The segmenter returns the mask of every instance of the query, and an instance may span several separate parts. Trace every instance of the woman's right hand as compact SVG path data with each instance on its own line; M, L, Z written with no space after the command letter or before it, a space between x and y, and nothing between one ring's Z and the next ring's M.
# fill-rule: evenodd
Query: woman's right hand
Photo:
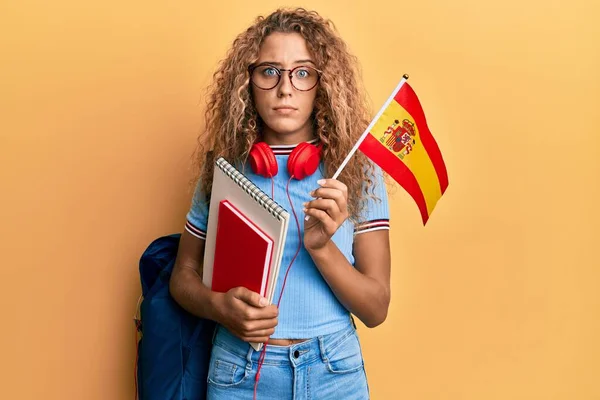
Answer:
M255 292L251 291L244 287L231 288L227 293L220 293L216 305L219 317L218 322L224 326L231 332L245 342L250 342L265 343L274 332L277 324L278 309L276 305L268 305L268 300Z

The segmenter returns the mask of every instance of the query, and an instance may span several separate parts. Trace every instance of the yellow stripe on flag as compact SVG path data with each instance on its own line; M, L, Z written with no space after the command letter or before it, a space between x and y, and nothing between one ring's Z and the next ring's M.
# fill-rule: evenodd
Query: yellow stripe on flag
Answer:
M388 128L393 125L395 120L398 120L401 124L404 119L410 120L414 125L416 129L415 144L412 144L412 151L403 157L402 161L414 175L420 187L425 199L428 214L430 215L435 205L442 195L440 187L440 183L436 172L431 160L421 142L418 128L412 116L396 101L392 101L382 114L373 127L371 133L379 142ZM383 142L385 146L390 134L387 134ZM400 154L388 148L394 154ZM404 148L400 153L406 150Z

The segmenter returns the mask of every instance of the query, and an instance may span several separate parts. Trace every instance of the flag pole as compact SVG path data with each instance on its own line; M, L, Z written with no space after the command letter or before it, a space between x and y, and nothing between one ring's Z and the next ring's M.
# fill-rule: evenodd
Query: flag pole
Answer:
M409 77L408 74L404 74L402 79L390 96L373 119L349 153L331 179L336 179L349 161L367 135L381 116L384 111L388 106L394 98L395 96Z

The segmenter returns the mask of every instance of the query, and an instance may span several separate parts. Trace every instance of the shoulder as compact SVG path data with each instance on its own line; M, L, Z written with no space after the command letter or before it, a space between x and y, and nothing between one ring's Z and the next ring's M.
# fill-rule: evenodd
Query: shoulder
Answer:
M212 182L206 180L212 178L213 153L210 151L206 154L205 163L203 169L196 180L194 191L189 210L186 217L186 223L185 227L187 231L196 237L202 239L206 239L206 234L210 201L210 191L209 187Z
M387 188L385 183L382 169L373 163L373 166L367 174L367 182L364 183L363 188L361 209L358 220L355 226L354 235L369 232L377 230L389 230L389 208L387 192Z

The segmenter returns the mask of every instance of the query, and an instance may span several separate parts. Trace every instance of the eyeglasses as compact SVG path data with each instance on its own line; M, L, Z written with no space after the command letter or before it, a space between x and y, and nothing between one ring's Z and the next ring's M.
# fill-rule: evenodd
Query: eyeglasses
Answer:
M248 68L251 82L260 89L265 90L269 90L275 88L280 82L282 75L282 71L287 71L292 85L296 90L303 91L308 91L314 88L319 81L322 72L310 66L299 66L292 69L283 69L267 64L256 65L252 65Z

